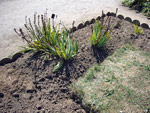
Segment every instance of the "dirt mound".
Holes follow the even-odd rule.
[[[134,44],[138,47],[142,49],[150,52],[150,30],[144,29],[142,34],[137,37],[134,31],[134,26],[130,23],[126,21],[121,22],[119,18],[112,17],[112,23],[115,32],[113,32],[112,37],[107,47],[97,50],[93,50],[89,42],[89,38],[92,33],[91,28],[92,24],[82,29],[78,30],[73,33],[74,38],[79,42],[79,54],[74,58],[64,64],[61,70],[56,73],[52,73],[53,67],[58,63],[58,59],[54,58],[47,61],[44,57],[39,54],[41,53],[32,54],[28,53],[24,55],[20,58],[14,62],[0,67],[0,111],[2,112],[29,112],[27,113],[38,112],[42,113],[46,112],[53,113],[59,112],[63,113],[83,113],[88,111],[81,105],[81,103],[73,99],[70,89],[68,87],[71,83],[83,75],[84,72],[95,63],[101,63],[106,57],[114,52],[118,48],[119,48],[126,43]],[[118,26],[116,22],[120,22],[119,25]]]

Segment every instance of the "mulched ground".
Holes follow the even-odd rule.
[[[118,48],[127,43],[135,44],[135,45],[143,50],[150,51],[150,30],[144,29],[143,34],[137,36],[134,32],[134,25],[124,20],[120,22],[120,19],[112,17],[112,26],[114,29],[112,34],[112,38],[106,47],[98,50],[92,49],[89,42],[89,38],[92,33],[91,28],[92,24],[73,33],[74,38],[79,42],[79,54],[75,57],[69,61],[64,64],[62,69],[59,72],[55,73],[52,72],[53,68],[57,63],[59,59],[53,58],[49,59],[51,60],[46,61],[44,57],[39,55],[39,53],[32,55],[34,54],[27,53],[20,58],[14,62],[0,67],[0,112],[2,113],[6,112],[15,113],[84,113],[89,111],[82,106],[81,102],[76,99],[69,89],[69,85],[85,73],[89,67],[96,63],[101,63],[106,57],[114,52]],[[119,24],[116,23],[119,22]]]

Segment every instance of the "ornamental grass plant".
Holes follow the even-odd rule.
[[[29,17],[28,21],[26,16],[26,22],[24,25],[26,29],[26,32],[25,32],[20,28],[18,32],[16,29],[14,29],[17,34],[24,40],[27,42],[27,46],[23,47],[23,51],[42,52],[42,54],[47,55],[60,57],[58,58],[61,59],[61,62],[68,60],[78,53],[78,43],[72,39],[70,34],[68,30],[63,26],[60,26],[63,24],[56,25],[55,22],[55,16],[56,15],[52,14],[51,18],[47,18],[47,13],[43,14],[45,15],[38,15],[38,19],[36,14],[34,14],[34,20],[32,25],[32,23]],[[63,63],[59,63],[61,64]]]
[[[110,27],[111,25],[110,20],[111,22],[111,17],[108,16],[105,22],[104,23],[105,16],[102,16],[102,19],[99,21],[97,21],[94,23],[92,35],[90,38],[90,42],[93,47],[101,48],[102,47],[106,45],[111,38],[110,34],[111,30]],[[108,25],[107,26],[103,24],[107,22],[108,20]]]

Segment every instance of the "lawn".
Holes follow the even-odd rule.
[[[74,83],[71,86],[72,89],[74,93],[75,93],[81,98],[84,105],[90,107],[91,111],[97,112],[96,111],[104,113],[118,113],[121,111],[130,113],[132,112],[136,112],[140,113],[145,112],[150,110],[150,85],[149,87],[150,81],[150,54],[141,51],[129,45],[126,45],[120,49],[116,50],[116,52],[112,55],[108,57],[100,64],[95,65],[88,70],[85,74]]]

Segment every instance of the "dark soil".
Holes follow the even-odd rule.
[[[92,49],[89,42],[89,38],[92,33],[91,28],[92,24],[82,29],[78,30],[73,33],[74,38],[79,41],[79,54],[69,61],[64,64],[62,69],[56,73],[52,72],[53,68],[57,63],[59,59],[52,58],[46,62],[45,58],[38,53],[33,55],[34,54],[26,53],[20,58],[14,62],[0,67],[0,112],[2,113],[6,112],[9,113],[69,113],[83,113],[88,112],[88,109],[84,108],[80,102],[75,99],[72,94],[69,88],[69,85],[85,73],[89,67],[96,63],[101,63],[106,57],[114,52],[118,48],[127,43],[133,44],[145,51],[150,51],[150,30],[144,29],[142,34],[138,36],[134,33],[134,28],[132,24],[126,21],[121,21],[118,18],[112,17],[112,25],[114,29],[112,34],[112,38],[106,47],[99,49]]]

